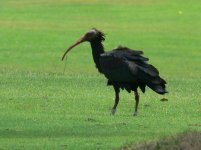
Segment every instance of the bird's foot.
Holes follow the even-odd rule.
[[[134,112],[133,116],[137,116],[138,114],[138,112]]]
[[[114,115],[115,115],[116,109],[112,108],[111,110],[111,114]]]

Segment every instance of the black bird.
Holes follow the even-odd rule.
[[[119,47],[108,52],[105,52],[102,43],[105,39],[104,37],[104,33],[94,28],[93,28],[85,34],[74,44],[69,47],[64,54],[62,58],[63,61],[66,54],[74,47],[83,42],[87,41],[91,44],[93,59],[99,72],[105,75],[108,80],[107,85],[112,85],[115,91],[115,101],[114,105],[112,109],[112,114],[115,114],[116,109],[119,102],[119,97],[120,89],[126,89],[129,93],[134,90],[135,100],[136,102],[134,115],[137,115],[139,100],[139,95],[137,89],[140,88],[143,93],[145,92],[145,87],[147,86],[157,93],[159,94],[163,94],[167,93],[165,83],[166,85],[166,81],[159,76],[159,71],[153,66],[147,63],[148,58],[142,56],[144,52],[130,49],[129,48],[120,46]]]

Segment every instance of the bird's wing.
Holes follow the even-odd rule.
[[[136,82],[141,85],[141,88],[144,93],[145,84],[146,85],[147,85],[153,90],[159,93],[163,93],[165,88],[166,83],[164,79],[160,78],[159,73],[159,71],[153,66],[147,63],[149,59],[143,56],[142,57],[143,53],[142,51],[134,50],[124,47],[118,47],[118,48],[106,53],[102,54],[101,55],[100,59],[100,63],[102,71],[108,79],[112,81],[123,82]]]
[[[145,91],[145,86],[143,85],[146,85],[156,92],[160,94],[162,94],[167,93],[165,83],[166,85],[166,81],[159,76],[159,71],[152,65],[147,63],[148,59],[142,56],[140,55],[142,54],[137,54],[135,55],[130,57],[130,55],[127,56],[127,60],[126,60],[129,66],[129,68],[132,74],[137,77],[137,82],[138,82],[140,87],[143,92]]]
[[[149,59],[143,56],[143,51],[135,50],[130,49],[126,47],[118,47],[118,48],[113,50],[110,52],[106,53],[106,55],[110,55],[112,57],[118,58],[127,63],[129,67],[129,68],[133,73],[133,75],[135,75],[139,76],[136,71],[140,70],[153,77],[157,76],[159,75],[159,71],[152,65],[148,64],[148,61]]]
[[[119,47],[116,49],[112,50],[112,51],[101,54],[100,59],[100,64],[102,72],[106,77],[110,80],[121,82],[126,82],[135,81],[137,78],[137,69],[138,64],[144,65],[145,66],[147,65],[146,61],[149,59],[142,56],[143,52],[142,51],[134,50],[129,49],[125,47]]]

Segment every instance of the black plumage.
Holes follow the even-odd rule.
[[[72,48],[81,43],[85,41],[90,42],[92,50],[93,59],[99,72],[105,75],[108,80],[107,84],[113,86],[115,91],[115,103],[112,109],[112,113],[115,114],[116,108],[118,104],[119,100],[119,95],[120,89],[126,89],[129,93],[134,90],[136,103],[134,115],[137,115],[137,112],[139,100],[139,95],[137,89],[140,88],[143,93],[145,92],[145,87],[147,86],[157,93],[159,94],[163,94],[167,93],[165,83],[166,85],[166,81],[159,76],[159,71],[152,65],[148,64],[149,59],[143,56],[143,52],[138,50],[133,50],[126,47],[119,46],[119,47],[108,52],[105,52],[102,43],[105,40],[104,35],[102,32],[94,28],[93,28],[78,40],[76,43],[69,47],[63,56],[62,61],[68,51],[69,52]]]

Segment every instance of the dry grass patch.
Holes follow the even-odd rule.
[[[200,150],[201,146],[201,132],[187,132],[189,133],[184,133],[176,136],[172,136],[165,139],[163,139],[157,142],[144,143],[137,145],[131,145],[123,147],[122,150]]]

